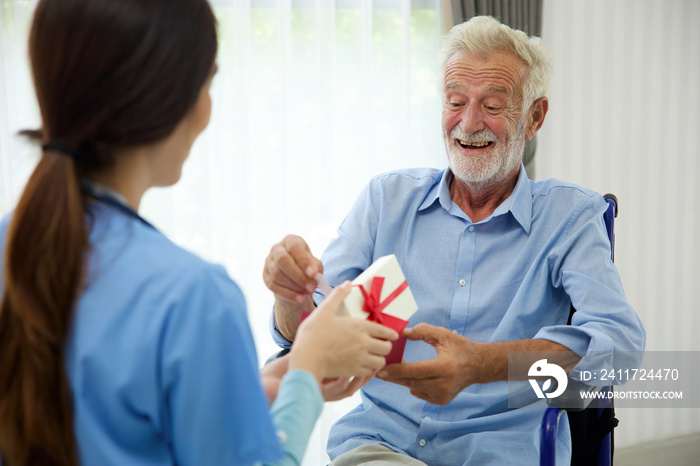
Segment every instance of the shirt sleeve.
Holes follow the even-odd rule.
[[[562,344],[584,357],[570,374],[576,377],[591,364],[601,365],[600,357],[608,358],[607,367],[629,368],[640,365],[647,335],[638,316],[626,299],[617,269],[611,260],[610,245],[603,218],[607,205],[600,195],[583,200],[578,214],[573,216],[562,241],[551,253],[548,259],[553,287],[562,287],[571,300],[572,306],[576,309],[571,324],[546,327],[540,330],[534,338],[550,340]]]
[[[320,415],[323,404],[323,398],[315,377],[305,370],[295,370],[285,375],[283,379],[276,399],[271,408],[271,416],[276,429],[277,437],[284,451],[284,456],[281,460],[263,463],[267,466],[295,466],[301,464],[306,447],[316,421]]]
[[[277,440],[269,412],[269,405],[261,386],[254,343],[247,320],[245,300],[239,289],[222,268],[208,264],[201,270],[189,271],[189,276],[183,278],[173,295],[168,315],[160,336],[160,385],[164,434],[170,445],[177,463],[183,465],[246,465],[279,459],[283,453]]]

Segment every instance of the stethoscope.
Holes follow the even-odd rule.
[[[82,188],[85,193],[96,200],[114,208],[131,217],[138,220],[143,224],[155,230],[158,230],[124,202],[109,194],[100,190],[96,189],[96,186],[92,186],[83,182]]]

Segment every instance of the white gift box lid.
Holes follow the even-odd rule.
[[[353,281],[352,285],[362,285],[367,293],[370,294],[373,277],[385,277],[380,296],[380,302],[384,302],[388,296],[392,294],[406,280],[396,257],[392,254],[379,258]],[[382,310],[383,313],[394,316],[406,321],[417,311],[418,307],[409,287],[406,287],[397,297]],[[362,310],[365,299],[359,287],[355,286],[344,301],[344,311],[353,316],[366,319],[369,313]]]

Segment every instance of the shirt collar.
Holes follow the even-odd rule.
[[[443,208],[449,211],[452,203],[449,191],[449,187],[453,176],[452,171],[448,168],[443,171],[438,183],[433,185],[426,195],[418,210],[421,211],[429,207],[438,200]]]
[[[527,233],[529,233],[532,221],[532,194],[529,180],[526,173],[524,165],[521,163],[520,169],[515,188],[509,197],[500,205],[496,209],[490,217],[502,215],[510,211],[513,216]]]
[[[523,164],[521,162],[521,166],[515,188],[509,197],[500,205],[496,209],[486,221],[494,217],[502,215],[510,211],[514,218],[522,227],[529,234],[532,220],[532,197],[530,184]],[[453,178],[453,174],[448,167],[443,173],[438,184],[434,185],[429,191],[418,209],[420,211],[426,209],[438,201],[445,210],[450,211],[452,205],[452,201],[449,190],[450,184]]]
[[[112,188],[101,183],[96,182],[87,178],[83,178],[81,181],[83,185],[87,188],[100,195],[106,196],[112,198],[125,206],[128,205],[126,198],[120,193],[116,190]]]

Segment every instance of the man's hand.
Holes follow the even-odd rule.
[[[386,367],[376,376],[384,380],[409,387],[413,395],[432,403],[444,405],[448,403],[463,389],[475,383],[484,383],[509,380],[509,353],[515,352],[522,355],[519,361],[519,370],[514,371],[514,380],[526,380],[527,370],[536,359],[528,360],[536,356],[536,352],[556,352],[553,358],[568,373],[581,358],[567,347],[558,343],[542,339],[529,339],[504,342],[480,343],[454,333],[444,328],[421,323],[403,332],[409,340],[423,340],[436,348],[437,357],[431,360],[412,363],[393,364]]]
[[[311,311],[316,307],[311,297],[318,284],[313,277],[317,274],[323,272],[323,266],[320,260],[312,255],[307,244],[300,236],[288,235],[281,241],[273,246],[265,262],[263,273],[263,280],[267,287],[274,293],[276,300],[274,308],[275,321],[280,332],[287,340],[294,342],[302,310]]]
[[[265,262],[263,277],[265,284],[274,294],[276,299],[296,304],[302,303],[306,296],[312,295],[317,286],[314,276],[323,272],[323,266],[320,260],[312,255],[308,245],[301,237],[294,235],[288,235],[281,241],[273,246]]]
[[[408,340],[422,340],[434,346],[437,352],[437,357],[431,360],[410,363],[392,364],[387,366],[379,372],[378,377],[384,380],[409,387],[412,395],[432,403],[444,405],[450,402],[461,390],[474,383],[478,383],[482,380],[483,362],[481,351],[485,344],[472,341],[465,337],[455,334],[447,329],[421,323],[412,328],[403,331]]]

